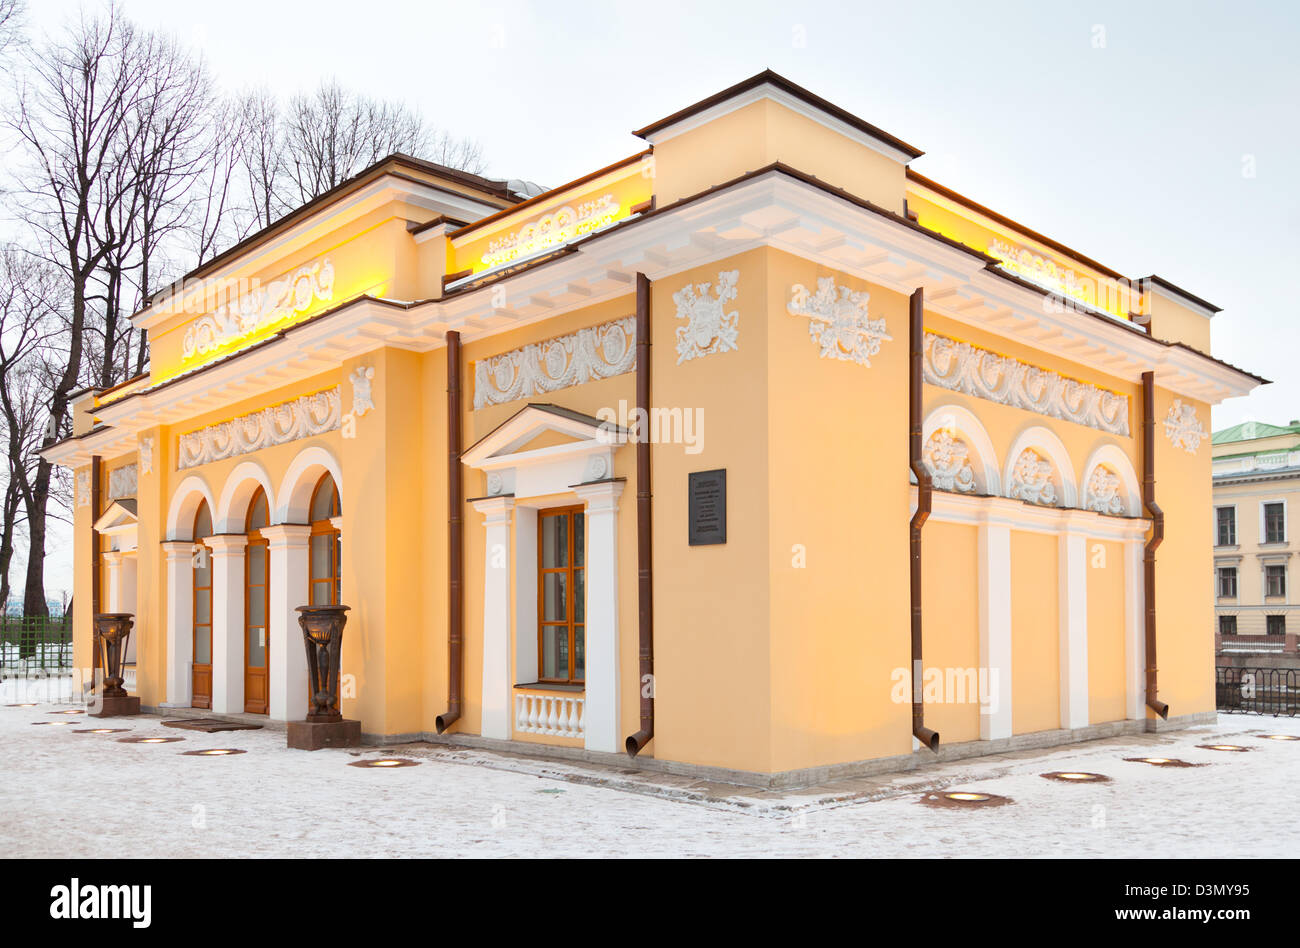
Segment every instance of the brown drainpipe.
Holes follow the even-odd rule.
[[[462,420],[461,405],[461,345],[459,332],[449,330],[446,334],[447,350],[447,387],[449,547],[448,614],[449,668],[449,709],[436,718],[436,732],[441,735],[460,718],[462,711],[463,656],[463,574],[462,467],[460,460]]]
[[[90,618],[92,629],[92,688],[95,680],[94,670],[100,668],[100,653],[97,628],[95,618],[102,610],[100,533],[96,530],[94,525],[99,518],[101,498],[100,482],[102,470],[102,461],[100,456],[94,455],[91,459],[90,490],[91,546],[91,587]]]
[[[654,694],[651,506],[650,457],[650,443],[641,431],[636,444],[638,605],[639,662],[638,685],[640,689],[640,729],[626,739],[625,747],[629,756],[634,757],[654,736]],[[636,281],[636,400],[639,418],[648,418],[650,403],[650,280],[642,273],[638,273]]]
[[[922,527],[930,515],[932,507],[932,479],[922,460],[922,401],[924,322],[924,290],[920,287],[911,294],[909,312],[910,365],[909,370],[909,465],[917,480],[918,490],[918,507],[910,522],[910,569],[912,694],[912,735],[932,751],[937,751],[940,738],[939,733],[924,726],[924,708],[922,692],[922,640],[923,618],[922,593]]]
[[[1152,535],[1144,546],[1143,575],[1145,609],[1146,704],[1163,719],[1168,719],[1169,706],[1158,699],[1155,588],[1155,552],[1162,542],[1164,533],[1164,514],[1155,501],[1155,425],[1153,372],[1142,373],[1143,419],[1143,504],[1153,521]]]

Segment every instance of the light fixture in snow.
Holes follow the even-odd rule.
[[[77,730],[71,733],[86,734],[100,734],[121,733],[129,730],[130,729],[110,728],[95,728],[91,729]]]
[[[35,725],[56,726],[69,726],[75,722],[68,721],[40,721],[38,722],[31,722]]]
[[[1110,778],[1102,774],[1087,772],[1049,772],[1041,775],[1045,778],[1059,781],[1079,783],[1096,782],[1109,782]]]
[[[942,793],[927,793],[918,801],[931,807],[964,808],[977,807],[1000,806],[1013,802],[1010,798],[981,792],[967,791],[955,791]]]
[[[24,708],[28,708],[37,706],[36,703],[20,703],[16,704],[12,704],[6,705],[7,707]]]
[[[1215,744],[1213,745],[1196,745],[1200,748],[1218,751],[1233,752],[1245,752],[1250,749],[1244,746],[1229,744]]]
[[[211,748],[208,749],[184,752],[184,756],[202,756],[206,757],[225,756],[242,754],[246,751],[240,749],[226,748]]]
[[[157,744],[181,741],[185,738],[175,737],[136,737],[132,738],[127,738],[119,739],[119,742],[126,743],[151,744]]]
[[[63,710],[48,712],[52,714],[67,715],[83,714],[85,712],[80,709],[70,709],[68,710]]]
[[[417,765],[420,762],[407,759],[391,758],[382,758],[369,760],[351,762],[348,766],[367,768],[391,768]]]
[[[1266,735],[1260,735],[1261,738],[1270,740],[1281,741],[1295,741],[1300,740],[1300,736],[1285,734],[1268,734]]]
[[[1161,757],[1141,757],[1137,758],[1124,758],[1124,760],[1131,762],[1138,762],[1165,767],[1194,767],[1199,765],[1176,759]]]

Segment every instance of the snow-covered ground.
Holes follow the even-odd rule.
[[[429,745],[306,752],[286,750],[284,732],[270,729],[209,734],[163,727],[156,715],[105,721],[49,713],[71,706],[48,701],[30,709],[2,706],[28,698],[9,681],[0,686],[0,851],[6,856],[92,857],[389,856],[1105,856],[1294,856],[1300,849],[1300,829],[1290,815],[1300,801],[1300,742],[1261,740],[1262,733],[1300,734],[1300,720],[1222,714],[1219,725],[943,764],[896,776],[839,781],[806,791],[754,791],[656,775]],[[925,789],[970,790],[1009,796],[1015,805],[964,812],[918,805]],[[1039,774],[1064,770],[1100,772],[1113,778],[1108,784],[1061,784]],[[365,770],[346,764],[375,755],[418,759],[420,766]],[[1174,769],[1124,761],[1137,756],[1171,757],[1206,766]],[[183,751],[225,747],[247,751],[227,758],[183,756]],[[123,744],[118,737],[184,737],[182,742],[151,745]],[[1247,753],[1215,752],[1195,745],[1227,742],[1248,746]],[[71,733],[97,726],[128,727],[129,733],[102,735]],[[69,726],[32,726],[39,721],[73,721]]]

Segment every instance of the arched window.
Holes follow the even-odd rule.
[[[245,592],[246,631],[245,636],[245,711],[251,713],[267,713],[269,706],[268,658],[269,632],[268,624],[269,608],[269,583],[268,542],[261,529],[269,525],[269,509],[265,492],[259,485],[249,505],[245,527],[248,540],[245,556],[246,575]]]
[[[335,519],[341,515],[341,506],[336,483],[330,473],[326,472],[314,488],[310,506],[311,536],[309,588],[309,605],[337,605],[341,603],[341,536]]]
[[[192,537],[196,545],[193,556],[193,651],[192,674],[192,707],[211,708],[212,598],[212,568],[210,552],[201,540],[212,535],[212,517],[206,500],[201,500],[195,518]]]

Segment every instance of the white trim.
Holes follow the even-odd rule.
[[[166,524],[166,540],[192,540],[193,522],[198,510],[199,504],[194,495],[207,502],[210,514],[213,518],[215,529],[216,505],[211,490],[203,478],[197,475],[189,475],[180,484],[174,492],[169,507]]]
[[[514,576],[515,596],[514,676],[512,681],[516,684],[534,682],[539,678],[538,631],[538,507],[521,503],[515,506],[514,522],[515,538],[515,572]]]
[[[511,639],[510,562],[511,525],[514,500],[508,497],[496,497],[474,501],[473,508],[484,516],[484,566],[482,643],[481,736],[507,740],[511,738],[513,707],[510,655]]]
[[[1009,525],[986,522],[978,524],[979,642],[980,665],[989,678],[989,707],[981,708],[980,737],[983,741],[1010,738],[1013,734],[1011,541]]]
[[[614,753],[622,749],[619,628],[618,619],[618,505],[625,483],[612,481],[575,488],[575,492],[585,505],[586,540],[585,673],[585,695],[584,736],[586,749]]]
[[[922,444],[939,428],[952,429],[978,457],[972,460],[977,479],[976,486],[981,494],[998,495],[1002,492],[998,469],[998,457],[987,431],[977,416],[967,408],[955,403],[944,403],[932,409],[923,421]]]
[[[1060,507],[1073,508],[1078,505],[1078,485],[1072,461],[1064,444],[1054,432],[1043,426],[1036,425],[1025,429],[1015,440],[1005,458],[1002,494],[1011,489],[1016,462],[1025,449],[1033,449],[1051,460],[1061,490]]]
[[[1089,456],[1083,467],[1079,483],[1086,493],[1091,475],[1096,466],[1103,464],[1108,466],[1120,477],[1125,501],[1125,516],[1138,517],[1142,515],[1140,482],[1131,460],[1121,447],[1112,443],[1099,445]]]
[[[644,136],[652,146],[660,145],[678,136],[759,101],[770,100],[855,142],[904,165],[913,160],[913,156],[883,139],[857,128],[770,82],[764,82]]]
[[[192,703],[193,624],[193,567],[194,543],[190,540],[169,540],[161,543],[166,571],[166,606],[165,625],[166,647],[166,700],[170,707],[189,707]]]
[[[1212,503],[1212,537],[1215,549],[1225,549],[1240,547],[1241,543],[1238,504],[1234,503]],[[1233,512],[1233,542],[1228,544],[1218,544],[1218,510],[1222,508],[1231,508]]]
[[[267,664],[268,688],[268,715],[272,720],[302,720],[308,712],[309,677],[305,650],[296,607],[310,602],[310,526],[280,523],[263,528],[262,534],[268,541],[268,571],[270,586],[267,608],[269,646]]]
[[[931,520],[976,526],[985,523],[1004,525],[1013,529],[1042,534],[1057,535],[1067,528],[1088,538],[1120,542],[1136,538],[1144,539],[1151,525],[1150,520],[1108,516],[1084,510],[1041,506],[1003,497],[990,497],[935,491],[932,495]],[[915,512],[917,487],[912,485],[910,499],[910,511]]]
[[[1134,536],[1127,539],[1124,544],[1125,606],[1125,659],[1126,715],[1129,720],[1143,720],[1147,717],[1145,703],[1145,606],[1143,578],[1143,558],[1145,542],[1143,537]]]
[[[1059,537],[1059,570],[1058,593],[1060,682],[1060,726],[1064,729],[1085,728],[1089,722],[1087,581],[1087,537],[1068,527]]]
[[[342,502],[343,484],[340,462],[329,449],[320,445],[310,445],[302,449],[294,456],[281,480],[277,495],[279,502],[274,509],[274,523],[305,523],[309,520],[311,493],[324,470],[331,474]]]
[[[259,484],[266,491],[268,519],[274,523],[276,509],[274,489],[269,475],[264,466],[255,461],[247,460],[235,466],[226,479],[214,518],[214,534],[244,533],[248,507]]]
[[[244,600],[246,535],[216,535],[203,539],[211,552],[212,580],[212,709],[214,713],[244,713],[245,634],[246,630]]]
[[[1257,537],[1257,545],[1261,547],[1271,544],[1283,545],[1289,542],[1289,512],[1286,496],[1264,498],[1258,499],[1258,510],[1259,516],[1258,520],[1259,530]],[[1283,539],[1279,541],[1267,541],[1265,509],[1265,505],[1281,503],[1283,507]]]
[[[1173,302],[1190,311],[1208,319],[1214,318],[1218,313],[1193,300],[1182,293],[1168,289],[1156,283],[1148,277],[1144,277],[1137,280],[1138,285],[1143,292],[1148,292]]]

